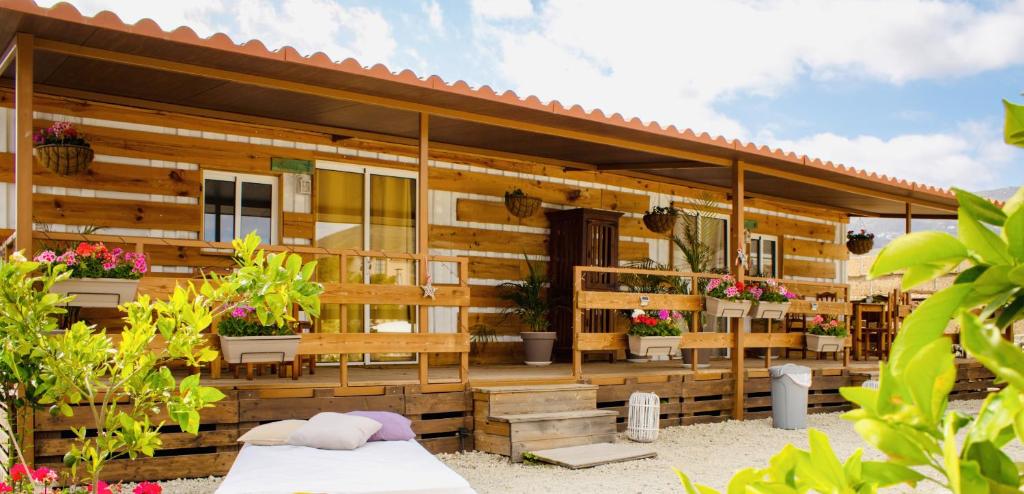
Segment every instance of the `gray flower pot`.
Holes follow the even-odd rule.
[[[746,317],[750,310],[752,302],[749,300],[743,300],[733,301],[709,297],[705,298],[706,311],[711,315],[715,317]]]
[[[222,356],[225,361],[232,364],[247,363],[273,363],[290,362],[295,359],[296,352],[301,336],[297,334],[293,335],[273,336],[251,336],[233,337],[219,336]]]
[[[551,364],[551,357],[554,343],[556,339],[556,332],[522,332],[521,335],[524,343],[525,363],[531,366],[545,366]]]
[[[51,288],[51,292],[76,297],[67,305],[75,307],[104,308],[115,308],[122,304],[134,301],[140,280],[107,278],[71,278],[55,283]]]

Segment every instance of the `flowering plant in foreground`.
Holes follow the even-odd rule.
[[[677,336],[681,334],[680,324],[684,319],[684,315],[677,311],[671,311],[664,309],[653,311],[647,311],[640,309],[636,309],[632,312],[630,320],[631,324],[628,334],[636,336]]]
[[[48,145],[72,145],[89,147],[89,143],[81,136],[71,123],[63,121],[55,122],[49,127],[40,130],[33,135],[33,142],[35,146]]]
[[[774,280],[769,280],[762,283],[758,283],[750,287],[749,290],[754,296],[754,300],[765,302],[778,303],[784,303],[798,296],[791,292],[783,285]]]
[[[814,316],[808,329],[808,334],[823,336],[845,337],[848,333],[845,324],[840,321],[836,318],[832,317],[827,318],[819,314]]]
[[[756,292],[760,295],[760,289],[753,285],[748,285],[736,280],[730,275],[726,275],[719,278],[714,278],[709,281],[705,290],[705,294],[709,297],[732,301],[747,300],[756,300],[754,293]]]
[[[47,264],[62,264],[67,266],[72,278],[104,278],[137,279],[149,270],[145,254],[133,252],[127,252],[120,248],[109,249],[102,243],[93,243],[81,242],[77,246],[68,248],[62,251],[45,250],[36,255],[34,261]]]
[[[46,494],[53,492],[60,492],[52,489],[58,479],[57,473],[52,469],[45,467],[41,467],[37,469],[33,469],[22,463],[19,463],[12,466],[9,473],[8,483],[0,480],[0,493],[23,494],[32,494],[39,492]]]
[[[295,334],[289,327],[273,324],[261,324],[255,316],[255,309],[249,305],[240,304],[233,307],[229,313],[218,322],[217,328],[219,336],[232,337],[269,336],[285,336]]]

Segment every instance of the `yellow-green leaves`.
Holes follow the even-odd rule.
[[[1003,99],[1005,114],[1004,139],[1007,144],[1018,146],[1024,146],[1024,106],[1015,104]]]
[[[946,408],[947,396],[954,386],[956,378],[956,369],[949,339],[939,338],[924,346],[908,363],[905,375],[913,377],[906,380],[906,387],[925,424],[932,427],[937,426],[941,420]]]
[[[1007,244],[1001,237],[978,221],[966,208],[962,207],[958,211],[958,229],[959,239],[967,249],[980,258],[984,264],[1011,264]]]
[[[948,272],[968,257],[967,249],[960,241],[948,234],[941,232],[917,232],[897,238],[883,248],[879,253],[869,272],[871,278],[913,269],[908,281],[904,281],[905,288],[932,279]]]

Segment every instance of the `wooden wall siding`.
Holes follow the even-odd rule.
[[[44,96],[37,97],[36,126],[45,126],[58,119],[71,119],[92,142],[99,158],[92,173],[73,178],[60,178],[44,170],[36,170],[37,186],[98,191],[91,197],[54,197],[43,193],[37,200],[37,222],[118,227],[133,230],[130,234],[195,238],[200,230],[199,187],[203,169],[282,175],[269,170],[270,157],[287,157],[338,162],[415,171],[417,148],[355,139],[337,143],[330,135]],[[622,211],[620,257],[625,260],[649,257],[668,262],[669,240],[646,230],[640,216],[650,207],[709,197],[721,202],[725,213],[729,204],[723,194],[624,176],[578,171],[521,161],[441,151],[431,151],[431,252],[471,256],[473,311],[488,315],[503,306],[495,285],[524,275],[523,252],[542,264],[546,259],[547,219],[542,213],[523,219],[511,217],[502,205],[502,195],[515,187],[542,198],[545,210],[585,207]],[[842,213],[777,204],[752,198],[748,216],[759,221],[758,231],[783,238],[784,276],[834,280],[841,275],[835,262],[845,260],[845,250],[838,242],[838,226],[847,220]],[[280,186],[282,210],[279,232],[284,244],[310,244],[315,234],[315,218],[311,198],[294,195],[293,175],[284,174]],[[223,267],[228,259],[186,248],[154,251],[154,264],[185,272],[197,263]],[[11,177],[10,155],[0,153],[0,181]],[[10,91],[0,91],[0,106],[12,106]],[[451,316],[442,311],[434,311],[440,320]],[[503,336],[514,338],[515,330],[503,331]],[[151,202],[139,199],[144,194],[154,195]],[[443,320],[436,327],[452,326]]]

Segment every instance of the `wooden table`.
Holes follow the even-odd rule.
[[[862,335],[864,327],[864,314],[884,314],[887,309],[887,303],[863,302],[853,302],[853,314],[852,325],[853,347],[854,360],[863,360],[865,357],[865,350],[862,346]],[[884,325],[884,316],[882,322]]]

